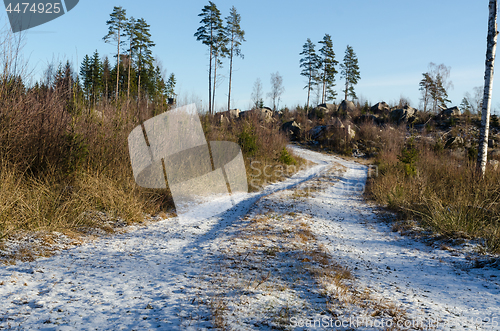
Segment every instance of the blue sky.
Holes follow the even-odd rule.
[[[359,98],[373,104],[379,101],[395,102],[402,96],[407,97],[415,108],[419,106],[419,82],[431,61],[451,67],[450,79],[455,87],[448,92],[453,105],[459,105],[464,94],[483,84],[488,12],[488,0],[432,0],[405,1],[399,0],[344,0],[276,1],[270,0],[238,1],[214,0],[224,18],[233,4],[242,17],[241,24],[246,33],[246,42],[242,44],[243,59],[236,59],[234,65],[232,100],[235,108],[248,109],[255,79],[261,78],[265,94],[270,90],[270,74],[277,71],[282,75],[285,89],[280,105],[295,106],[306,102],[305,78],[300,75],[299,63],[302,46],[308,37],[314,42],[320,41],[326,32],[332,36],[337,59],[341,62],[347,45],[351,45],[358,56],[361,76],[361,80],[355,88]],[[24,52],[34,70],[35,77],[39,77],[49,62],[70,60],[77,69],[85,54],[91,54],[97,49],[101,55],[113,55],[116,47],[103,43],[102,38],[107,32],[106,22],[114,6],[126,8],[128,17],[143,18],[151,25],[152,40],[156,43],[153,53],[161,62],[168,75],[173,72],[177,78],[177,93],[182,101],[208,104],[208,58],[207,47],[198,42],[193,35],[200,24],[198,15],[207,1],[177,1],[82,0],[74,9],[62,17],[27,31]],[[227,104],[228,76],[228,62],[219,72],[224,75],[217,90],[217,109]],[[500,89],[500,82],[494,82],[492,107],[500,110],[500,98],[494,98]],[[337,90],[340,96],[342,81],[337,77]]]

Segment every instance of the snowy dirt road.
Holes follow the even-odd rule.
[[[182,218],[172,218],[128,228],[126,233],[98,239],[61,252],[51,257],[0,267],[0,329],[83,330],[201,330],[217,327],[235,330],[308,329],[335,329],[374,330],[395,327],[397,322],[416,327],[399,327],[405,329],[427,328],[438,329],[500,330],[500,270],[492,267],[473,268],[472,250],[445,250],[394,233],[380,218],[376,209],[365,202],[361,193],[366,182],[367,168],[354,162],[293,147],[296,153],[316,164],[283,182],[267,186],[262,192],[235,197],[236,206],[222,214],[206,219],[206,207],[198,207]]]

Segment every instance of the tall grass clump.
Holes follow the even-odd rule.
[[[378,202],[396,211],[406,219],[416,219],[425,227],[451,238],[481,238],[486,249],[491,252],[500,253],[500,172],[489,166],[485,177],[478,175],[475,162],[469,160],[465,152],[462,158],[452,157],[450,150],[435,149],[412,137],[405,141],[404,135],[397,138],[386,136],[387,143],[376,160],[379,170],[379,176],[369,179],[368,189],[369,195]]]
[[[233,119],[230,120],[206,114],[202,115],[201,119],[207,140],[231,141],[239,144],[242,150],[244,160],[247,173],[247,180],[250,191],[255,191],[270,183],[283,180],[299,170],[301,166],[304,167],[304,160],[293,155],[285,148],[290,141],[287,137],[280,129],[280,125],[276,123],[277,119],[267,122],[262,119],[258,113],[251,112],[243,118]]]
[[[88,104],[81,95],[73,90],[77,85],[70,86],[62,84],[25,86],[19,77],[0,82],[0,154],[0,240],[21,232],[32,231],[50,231],[84,233],[93,228],[109,229],[112,223],[128,224],[143,221],[146,214],[151,215],[175,210],[169,190],[143,189],[135,183],[131,167],[127,142],[128,134],[143,121],[167,110],[144,100],[139,103],[123,98],[117,101],[105,99],[95,104]],[[249,179],[253,179],[250,166],[263,168],[270,165],[274,167],[291,161],[291,155],[284,161],[281,157],[288,141],[276,125],[264,123],[259,117],[251,116],[243,120],[222,122],[212,115],[201,115],[207,140],[225,140],[241,143]],[[279,179],[274,171],[271,179],[261,174],[262,184]]]
[[[126,223],[143,221],[145,213],[156,213],[165,208],[171,208],[171,200],[161,192],[142,189],[135,184],[131,170],[127,144],[127,134],[139,123],[137,116],[129,115],[123,106],[114,106],[104,103],[94,108],[89,108],[78,100],[73,100],[69,92],[60,86],[26,88],[19,79],[14,85],[9,81],[0,84],[0,89],[5,97],[0,100],[0,238],[5,238],[20,231],[36,231],[83,232],[92,227],[110,227],[99,217],[95,217],[94,212],[99,211],[105,213],[107,220],[119,219]]]

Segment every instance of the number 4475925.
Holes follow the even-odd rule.
[[[6,8],[7,13],[17,12],[15,13],[29,13],[31,12],[35,14],[37,13],[41,14],[45,13],[46,14],[51,14],[53,13],[58,14],[61,10],[60,3],[21,3],[17,3],[13,9],[10,2]]]

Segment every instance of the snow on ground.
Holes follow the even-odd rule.
[[[296,153],[317,164],[283,182],[267,186],[262,192],[235,197],[236,205],[225,213],[208,218],[204,217],[207,206],[200,206],[181,218],[172,218],[140,226],[130,226],[125,233],[101,238],[63,251],[51,257],[0,267],[0,329],[84,330],[197,330],[222,325],[234,330],[299,329],[310,329],[308,324],[327,318],[345,322],[350,318],[362,316],[366,322],[381,321],[389,313],[403,311],[408,321],[430,318],[440,323],[433,325],[438,329],[450,329],[452,322],[458,329],[499,330],[500,284],[500,270],[491,267],[473,268],[467,251],[442,250],[392,232],[390,226],[381,221],[376,210],[364,202],[361,193],[366,179],[367,167],[335,157],[295,148]],[[341,304],[350,291],[357,293],[352,307],[347,309]],[[346,329],[381,329],[376,326],[355,326],[344,325]],[[345,278],[345,288],[339,275],[344,271],[353,276]],[[377,311],[391,304],[393,309]],[[331,173],[332,167],[344,172]],[[335,302],[335,295],[343,300]]]
[[[473,268],[473,261],[474,256],[471,252],[442,250],[392,232],[390,226],[381,222],[374,209],[365,203],[360,195],[356,193],[356,184],[363,183],[367,172],[366,167],[337,159],[334,161],[346,166],[347,170],[342,176],[340,183],[329,187],[323,192],[318,192],[314,198],[307,201],[307,207],[311,209],[314,220],[311,226],[314,232],[335,258],[351,268],[359,283],[371,289],[381,297],[394,301],[408,312],[414,321],[423,321],[440,329],[449,329],[453,327],[459,329],[500,330],[500,269],[491,267],[485,268]],[[304,150],[304,155],[315,155]]]

